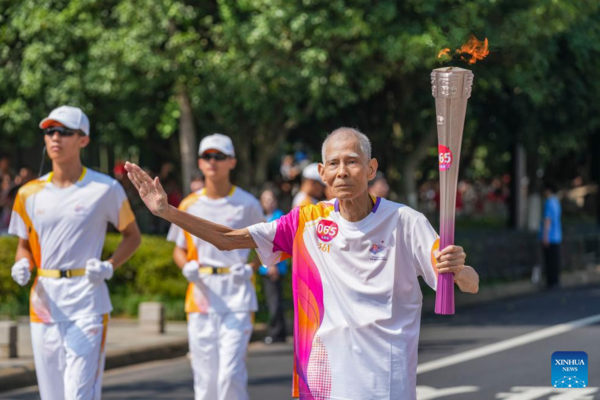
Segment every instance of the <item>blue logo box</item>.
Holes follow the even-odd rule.
[[[570,351],[566,352],[554,352],[552,355],[551,383],[554,388],[584,388],[589,385],[588,378],[588,357],[587,353],[579,351]]]

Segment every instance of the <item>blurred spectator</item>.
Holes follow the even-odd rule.
[[[299,148],[297,149],[294,154],[294,158],[295,166],[296,164],[298,166],[298,170],[303,170],[306,166],[310,164],[310,160],[307,153],[299,147],[303,147],[300,143],[296,143],[295,147]]]
[[[23,167],[19,170],[19,174],[15,177],[14,182],[15,185],[19,185],[19,186],[23,185],[32,180],[35,178],[33,171],[28,167]]]
[[[121,183],[124,179],[127,173],[127,172],[124,167],[125,163],[121,161],[117,161],[119,162],[116,162],[114,167],[113,170],[113,174],[116,180],[117,180]]]
[[[14,171],[11,169],[10,164],[10,159],[8,155],[4,154],[0,154],[0,182],[3,182],[6,178],[7,180],[6,176],[10,177],[11,181],[15,175]]]
[[[0,234],[7,234],[9,225],[12,213],[13,204],[15,200],[18,191],[21,186],[17,185],[10,188],[7,192],[0,196]]]
[[[291,155],[285,155],[282,159],[280,169],[280,173],[284,181],[293,181],[298,175],[300,171],[298,167],[294,165],[294,157]]]
[[[183,198],[183,194],[179,186],[177,179],[173,173],[169,173],[166,177],[162,182],[162,184],[167,195],[168,203],[174,207],[178,207],[181,202]]]
[[[294,198],[292,205],[292,209],[294,207],[317,203],[324,195],[324,184],[318,172],[318,163],[312,163],[305,167],[302,172],[302,183],[299,191]]]
[[[547,182],[544,186],[543,194],[545,199],[543,209],[543,218],[540,225],[539,235],[539,239],[542,243],[543,249],[546,278],[548,288],[552,288],[559,285],[560,271],[560,245],[562,241],[561,212],[561,205],[556,195],[556,186],[551,182]]]
[[[375,177],[369,183],[369,192],[372,196],[386,198],[388,197],[390,189],[386,178],[382,171],[378,171]]]
[[[190,189],[191,193],[197,192],[198,191],[205,187],[205,182],[204,175],[199,170],[193,177],[191,182],[190,185]]]
[[[175,172],[175,166],[173,163],[169,162],[164,162],[161,166],[160,170],[158,174],[160,180],[163,182],[170,176]]]
[[[5,193],[12,188],[13,184],[13,181],[11,175],[6,174],[4,175],[3,175],[0,181],[0,194]]]
[[[285,342],[286,338],[286,330],[283,306],[281,278],[287,273],[287,265],[285,261],[272,266],[265,267],[264,265],[259,268],[259,273],[262,277],[266,300],[270,316],[267,335],[265,339],[265,344],[270,344],[276,342]],[[285,214],[277,206],[277,200],[274,194],[271,190],[264,190],[260,197],[260,201],[266,217],[267,222],[273,222]]]

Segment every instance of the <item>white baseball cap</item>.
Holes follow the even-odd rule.
[[[200,143],[199,150],[198,154],[201,155],[208,150],[217,150],[228,156],[235,157],[234,147],[231,139],[227,136],[219,133],[215,133],[215,134],[204,137]]]
[[[318,168],[318,163],[312,163],[308,165],[302,170],[302,177],[304,178],[313,180],[318,182],[324,184],[319,173]]]
[[[50,122],[55,121],[60,123],[68,128],[73,129],[80,130],[88,136],[90,135],[90,125],[89,120],[85,113],[80,108],[65,105],[55,109],[50,113],[48,117],[42,120],[39,125],[42,130],[49,126]]]

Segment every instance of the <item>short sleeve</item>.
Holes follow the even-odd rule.
[[[299,216],[299,208],[294,208],[291,212],[275,221],[267,223],[261,223],[250,226],[248,229],[257,246],[257,252],[263,264],[268,265],[274,265],[292,256],[294,239],[298,228]]]
[[[132,211],[131,207],[124,190],[120,183],[118,181],[114,181],[110,191],[110,197],[108,215],[108,221],[117,228],[117,230],[123,232],[131,223],[135,221],[135,217]]]
[[[27,215],[25,205],[22,196],[18,193],[16,197],[14,202],[9,226],[8,231],[9,234],[17,236],[22,239],[27,240],[29,239],[29,234],[27,224],[25,223],[25,219],[30,219]]]
[[[176,244],[176,246],[187,250],[187,244],[185,236],[184,230],[178,226],[174,224],[172,224],[168,232],[167,236],[167,240]]]
[[[427,219],[421,213],[414,223],[411,236],[411,247],[416,267],[417,275],[422,276],[425,281],[432,289],[436,290],[437,286],[437,271],[435,267],[435,258],[433,255],[434,250],[439,249],[439,237]]]

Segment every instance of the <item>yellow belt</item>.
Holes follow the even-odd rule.
[[[47,269],[43,269],[37,268],[37,275],[41,277],[56,278],[68,278],[73,277],[84,276],[86,269],[84,268],[79,269],[61,270]]]
[[[228,267],[217,267],[201,265],[199,269],[199,272],[203,274],[226,274],[230,272],[230,268]]]

